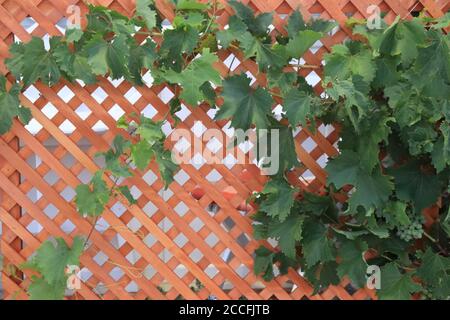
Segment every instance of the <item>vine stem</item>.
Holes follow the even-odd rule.
[[[217,12],[217,0],[214,0],[213,3],[213,11],[212,16],[211,16],[208,24],[204,32],[205,36],[206,35],[210,28],[211,28],[213,20],[214,20]]]
[[[434,243],[438,244],[436,243],[438,243],[436,239],[431,236],[430,234],[425,231],[423,231],[424,236],[428,238],[428,239]]]
[[[89,240],[92,235],[95,228],[96,227],[99,216],[95,217],[95,218],[94,222],[92,226],[84,243],[83,248],[86,249],[87,244]]]

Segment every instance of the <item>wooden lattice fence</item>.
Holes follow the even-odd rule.
[[[251,209],[245,201],[253,191],[260,191],[266,179],[254,165],[233,164],[232,158],[225,165],[193,163],[183,165],[167,191],[163,191],[163,185],[154,167],[123,182],[131,187],[138,204],[133,206],[117,201],[111,201],[91,237],[91,245],[81,258],[83,284],[76,297],[87,299],[205,299],[212,295],[220,299],[337,299],[374,299],[374,292],[366,289],[355,291],[347,281],[311,297],[311,286],[294,270],[267,284],[253,274],[253,252],[260,244],[252,238]],[[27,275],[13,270],[24,261],[48,238],[54,235],[68,240],[78,234],[88,234],[92,223],[79,216],[73,203],[74,188],[102,165],[94,158],[95,152],[107,150],[118,131],[114,122],[121,113],[142,112],[156,120],[161,119],[168,109],[169,89],[162,86],[131,87],[129,83],[104,79],[97,84],[86,86],[63,81],[51,88],[39,83],[28,88],[21,97],[22,103],[31,109],[34,119],[26,128],[16,120],[11,132],[0,138],[0,219],[2,223],[1,252],[4,257],[2,281],[5,299],[26,299]],[[412,11],[426,10],[430,16],[437,17],[450,9],[449,0],[245,0],[258,12],[275,11],[274,28],[282,30],[286,16],[296,8],[300,8],[305,17],[320,17],[337,21],[341,26],[304,56],[305,63],[320,66],[323,54],[329,51],[331,46],[349,37],[350,32],[344,25],[349,15],[359,18],[368,17],[367,6],[375,4],[388,13],[385,19],[390,22],[397,16],[409,17]],[[1,72],[7,73],[2,60],[7,57],[10,44],[17,40],[27,42],[34,36],[63,35],[68,5],[79,4],[83,15],[87,10],[86,4],[76,0],[0,0],[0,40]],[[319,192],[326,178],[323,168],[328,157],[336,154],[337,130],[322,125],[315,135],[305,129],[296,131],[296,148],[303,167],[290,174],[291,181],[313,192]],[[184,121],[177,126],[199,133],[208,127],[228,131],[227,122],[215,123],[208,108],[183,108],[180,114]],[[233,72],[250,72],[262,86],[265,80],[263,76],[257,76],[257,68],[253,62],[244,60],[238,52],[222,51],[217,67],[224,75],[232,63]],[[134,0],[100,0],[88,2],[109,7],[127,15],[132,15],[135,7]],[[321,70],[302,70],[303,75],[315,83],[319,94]],[[157,1],[158,7],[169,21],[173,15],[170,7],[163,1]],[[229,7],[217,13],[221,25],[225,25],[232,11]],[[237,148],[239,153],[248,154],[247,148]],[[165,126],[166,132],[170,133],[171,127]]]

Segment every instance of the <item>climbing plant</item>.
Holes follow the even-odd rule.
[[[116,123],[123,133],[115,138],[110,149],[96,155],[105,159],[105,166],[94,174],[90,182],[77,186],[75,203],[80,215],[97,219],[103,212],[112,197],[125,198],[132,206],[135,201],[129,189],[121,182],[155,162],[167,188],[177,169],[164,145],[165,135],[160,127],[168,121],[177,122],[176,114],[184,103],[194,107],[201,104],[214,108],[220,104],[215,120],[230,119],[234,128],[278,129],[280,137],[280,171],[271,177],[262,192],[254,194],[251,199],[259,211],[253,216],[255,237],[259,239],[277,239],[279,247],[262,246],[255,251],[254,271],[268,281],[292,268],[300,270],[318,292],[348,277],[356,288],[365,287],[367,265],[381,265],[381,287],[377,296],[387,299],[409,299],[413,293],[419,297],[436,299],[449,297],[450,243],[449,179],[450,175],[450,37],[442,30],[450,25],[449,14],[438,20],[423,16],[407,21],[397,19],[393,24],[370,30],[364,21],[349,18],[348,25],[353,31],[354,39],[334,46],[325,59],[323,85],[324,93],[320,97],[300,74],[302,68],[320,68],[303,64],[300,59],[313,45],[336,27],[335,22],[319,20],[305,21],[298,10],[287,18],[285,30],[271,30],[273,13],[254,14],[252,9],[235,0],[228,1],[235,13],[230,17],[227,29],[221,30],[215,20],[220,4],[216,1],[205,4],[192,0],[174,0],[175,14],[171,27],[167,27],[152,0],[137,0],[135,15],[130,18],[100,6],[90,6],[85,29],[69,28],[64,37],[50,37],[48,49],[40,38],[12,45],[6,64],[12,75],[0,78],[0,134],[8,131],[15,116],[25,124],[32,118],[31,112],[19,103],[19,91],[38,81],[52,87],[62,78],[92,84],[100,77],[122,78],[136,86],[144,85],[143,74],[149,69],[155,84],[167,84],[174,93],[167,115],[159,123],[138,114],[126,114]],[[293,132],[299,125],[314,130],[319,122],[336,125],[340,130],[339,155],[330,160],[326,168],[328,180],[322,193],[314,194],[301,189],[288,178],[289,172],[300,165],[295,150]],[[34,299],[64,298],[67,276],[64,271],[67,264],[77,264],[88,239],[76,238],[71,246],[58,237],[55,243],[47,241],[38,250],[30,262],[23,266],[38,272],[30,280],[29,295]],[[246,74],[232,74],[222,77],[212,65],[219,60],[217,51],[228,48],[242,52],[245,59],[253,60],[267,79],[266,86],[252,85]],[[271,112],[276,100],[282,102],[283,112],[281,121]],[[425,215],[426,209],[434,206],[439,212],[438,216]]]

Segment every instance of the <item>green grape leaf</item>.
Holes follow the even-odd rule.
[[[208,4],[201,3],[196,0],[178,0],[176,6],[177,9],[180,10],[195,10],[199,11],[204,10],[208,8]]]
[[[421,286],[416,283],[411,279],[413,274],[409,272],[401,273],[395,263],[389,263],[381,268],[381,289],[377,293],[380,300],[411,300],[411,294],[417,292],[421,291]]]
[[[304,31],[307,27],[303,17],[300,11],[299,10],[295,10],[289,17],[287,25],[287,29],[289,37],[291,39],[295,37],[299,34],[300,31]]]
[[[154,153],[150,144],[145,140],[142,140],[137,143],[132,145],[131,148],[131,158],[136,167],[141,170],[145,170],[152,159],[154,155]]]
[[[107,186],[102,177],[103,173],[102,171],[97,171],[93,177],[89,185],[85,184],[80,184],[76,189],[76,198],[75,200],[79,213],[83,215],[85,214],[89,216],[98,216],[102,214],[104,210],[105,206],[108,202],[110,198],[111,193]]]
[[[176,172],[179,168],[177,164],[172,160],[172,155],[170,151],[164,150],[162,145],[155,145],[155,160],[158,165],[159,171],[164,182],[166,189],[174,180],[174,176]]]
[[[296,58],[301,58],[307,51],[309,49],[319,40],[323,37],[323,34],[321,33],[310,30],[304,30],[298,32],[289,42],[286,47],[287,52],[291,57]]]
[[[303,224],[302,242],[303,253],[307,267],[311,268],[319,262],[323,263],[335,260],[335,249],[331,241],[327,236],[327,229],[324,225],[319,223],[315,220],[306,220]]]
[[[144,19],[147,29],[149,30],[153,29],[156,25],[156,13],[150,6],[154,4],[154,0],[137,0],[136,3],[136,14]]]
[[[215,119],[216,120],[231,118],[231,125],[235,128],[239,128],[245,130],[249,129],[253,123],[260,129],[267,128],[269,124],[267,116],[271,113],[271,108],[274,102],[270,94],[264,88],[260,87],[253,89],[250,86],[250,79],[244,74],[227,77],[223,83],[223,92],[224,102],[222,106],[216,114]]]
[[[126,37],[123,35],[119,35],[114,38],[112,42],[106,42],[103,38],[95,37],[87,42],[85,48],[88,59],[88,62],[91,67],[93,72],[98,75],[104,75],[111,69],[111,77],[114,79],[118,79],[128,74],[127,64],[129,53]]]
[[[14,84],[9,91],[10,92],[6,91],[6,79],[4,76],[0,76],[0,135],[5,133],[9,131],[12,125],[13,118],[19,115],[21,111],[19,96],[20,88],[18,84]]]
[[[337,271],[338,264],[334,261],[328,261],[323,263],[319,263],[311,267],[306,269],[304,273],[305,278],[314,286],[314,290],[312,296],[318,293],[325,288],[331,285],[339,285],[340,281]]]
[[[151,145],[152,145],[163,140],[164,140],[165,136],[161,128],[162,122],[156,122],[149,118],[142,116],[140,125],[137,128],[136,133],[140,135],[141,138],[145,140]]]
[[[424,209],[436,203],[440,194],[441,188],[438,177],[436,175],[423,172],[419,163],[413,161],[400,167],[389,169],[388,173],[394,177],[395,183],[396,194],[399,199],[405,201],[410,201],[413,203],[415,210],[419,213]]]
[[[339,255],[341,260],[337,268],[337,273],[341,279],[348,275],[353,284],[360,288],[365,286],[366,282],[366,278],[367,264],[364,258],[364,254],[368,249],[367,243],[363,241],[358,239],[359,240],[346,240],[341,246],[339,251]]]
[[[326,170],[329,175],[328,180],[328,184],[333,183],[337,188],[341,188],[345,185],[350,184],[354,186],[355,190],[350,197],[349,204],[351,210],[357,209],[360,205],[367,209],[374,207],[378,207],[383,206],[391,194],[393,189],[393,184],[388,176],[383,175],[379,167],[374,169],[373,172],[367,172],[361,164],[361,160],[359,155],[352,151],[344,150],[339,156],[328,163]]]
[[[19,43],[15,42],[9,47],[9,51],[10,57],[6,59],[5,60],[5,64],[11,72],[16,78],[17,79],[19,79],[23,71],[24,60],[25,48],[25,44],[21,42]]]
[[[24,45],[23,62],[22,70],[23,82],[25,87],[30,85],[40,79],[44,83],[50,86],[58,82],[60,78],[61,73],[55,60],[52,53],[54,48],[59,44],[60,38],[55,37],[51,38],[49,51],[45,50],[44,42],[41,38],[33,37],[29,42]]]
[[[40,277],[32,276],[30,284],[27,291],[30,297],[30,300],[62,300],[64,297],[66,284],[62,285],[52,285],[47,282],[44,278]]]
[[[190,105],[195,106],[201,101],[206,99],[202,90],[202,85],[207,82],[211,82],[217,85],[221,83],[220,73],[212,66],[218,61],[217,55],[210,53],[209,49],[204,49],[201,56],[190,63],[186,69],[179,73],[172,70],[163,71],[162,77],[169,82],[174,83],[178,83],[183,89],[180,98]]]
[[[425,45],[426,37],[424,26],[416,19],[409,21],[400,20],[399,15],[394,23],[390,27],[386,29],[381,37],[379,49],[380,53],[392,56],[400,56],[402,62],[405,66],[409,66],[418,55],[418,47]]]
[[[283,178],[279,178],[270,180],[265,186],[262,193],[267,198],[260,204],[259,210],[265,212],[270,216],[278,219],[282,222],[286,220],[289,215],[294,204],[294,195],[298,190],[291,187]]]
[[[192,53],[196,46],[199,39],[199,37],[197,29],[190,26],[183,26],[183,27],[171,30],[164,31],[164,40],[161,46],[160,52],[167,52],[168,58],[174,60],[180,57],[183,52],[188,53]]]
[[[65,32],[65,37],[66,41],[70,43],[78,41],[81,39],[84,33],[80,28],[76,27],[71,27],[73,28],[68,28]]]
[[[264,13],[259,15],[255,17],[254,12],[251,8],[245,5],[239,1],[231,0],[227,3],[235,10],[237,17],[243,21],[252,35],[257,36],[262,36],[266,34],[269,26],[272,23],[273,17],[271,13]]]
[[[291,89],[287,94],[285,98],[283,106],[290,124],[293,126],[300,124],[304,127],[307,127],[307,121],[311,119],[311,105],[313,100],[312,96],[302,91],[295,89]]]
[[[275,253],[263,246],[261,246],[255,250],[254,268],[254,272],[257,276],[262,274],[263,280],[269,281],[273,279],[273,266]]]
[[[325,58],[326,63],[324,70],[325,76],[334,79],[346,80],[352,77],[350,76],[360,76],[366,83],[371,83],[376,74],[376,64],[372,58],[372,51],[358,43],[353,42],[346,45],[335,45],[331,54],[327,55]]]
[[[68,265],[79,265],[79,258],[84,248],[84,241],[79,237],[75,237],[72,246],[69,248],[63,238],[56,238],[56,245],[50,240],[44,242],[36,252],[36,254],[32,259],[31,264],[42,276],[49,285],[66,285],[66,274],[65,270]]]
[[[277,239],[282,252],[288,257],[292,259],[296,259],[296,243],[301,240],[302,236],[302,227],[304,219],[304,216],[298,215],[292,215],[282,222],[276,221],[274,219],[273,223],[269,224],[267,237]]]
[[[136,202],[136,201],[131,193],[131,192],[128,186],[119,186],[118,189],[123,196],[127,199],[130,204],[135,204]]]

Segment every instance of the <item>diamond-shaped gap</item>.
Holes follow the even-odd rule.
[[[175,244],[180,248],[183,248],[188,241],[189,241],[187,237],[182,233],[179,233],[174,239]]]
[[[126,259],[133,265],[137,263],[137,262],[141,257],[141,255],[134,249],[133,249],[126,255]]]
[[[146,214],[148,217],[152,217],[158,210],[158,208],[150,201],[147,202],[147,203],[142,209]]]
[[[135,281],[131,281],[125,288],[126,291],[130,293],[137,293],[139,291],[139,287]]]
[[[221,225],[225,230],[229,232],[235,225],[235,224],[234,220],[230,217],[227,217],[221,224]]]
[[[327,137],[335,130],[333,126],[331,125],[327,125],[321,124],[318,129],[321,134],[325,137]]]
[[[143,273],[144,277],[148,279],[149,280],[151,280],[156,273],[157,273],[155,269],[150,265],[149,265],[144,269]]]
[[[113,79],[110,77],[108,77],[108,81],[116,88],[125,80],[123,77],[118,79]]]
[[[88,268],[84,267],[80,270],[80,272],[79,274],[81,281],[85,282],[89,280],[93,275],[93,274]]]
[[[209,265],[208,265],[205,271],[205,272],[210,279],[213,279],[219,272],[219,270],[214,266],[216,265],[211,264]]]
[[[55,25],[56,29],[57,27],[59,31],[64,34],[67,28],[67,21],[68,21],[66,17],[62,17],[60,20],[59,19]]]
[[[178,140],[174,146],[177,151],[181,153],[184,153],[190,148],[191,144],[184,136]]]
[[[111,207],[111,211],[119,218],[121,217],[126,210],[126,207],[119,201],[118,201]]]
[[[74,124],[70,121],[67,119],[60,124],[59,129],[66,134],[70,135],[71,134],[76,130],[76,128]]]
[[[101,87],[97,87],[91,94],[91,96],[97,103],[101,104],[108,96],[108,95]]]
[[[125,239],[119,234],[116,234],[115,236],[110,242],[113,247],[118,250],[126,243]]]
[[[153,85],[154,79],[151,74],[150,70],[146,72],[142,77],[143,81],[147,87],[151,87]]]
[[[315,71],[311,71],[305,78],[305,79],[309,85],[313,86],[313,87],[317,85],[321,80],[321,79],[317,74]]]
[[[54,105],[50,102],[48,102],[41,110],[46,116],[47,118],[51,119],[58,113],[58,109],[56,109]]]
[[[95,228],[98,232],[103,233],[107,230],[108,230],[110,226],[109,224],[104,218],[100,217],[95,225]]]
[[[61,230],[65,233],[67,234],[71,234],[75,229],[76,227],[72,222],[71,220],[67,219],[60,225]]]
[[[164,217],[160,222],[158,225],[159,228],[165,232],[167,232],[172,228],[173,224],[171,220],[167,217]]]
[[[65,86],[60,89],[57,93],[58,96],[66,103],[68,103],[75,95],[73,91],[65,85]]]
[[[173,93],[169,88],[165,87],[158,95],[158,96],[161,100],[162,101],[166,104],[174,97],[174,95]]]
[[[219,238],[213,233],[211,233],[205,238],[205,242],[209,245],[207,246],[213,247],[219,242]]]
[[[175,212],[181,217],[183,217],[189,210],[188,206],[182,201],[180,201],[174,208]]]
[[[142,227],[142,223],[135,217],[134,217],[128,222],[127,226],[129,229],[135,233]]]
[[[328,162],[328,156],[326,154],[322,154],[316,161],[319,165],[321,168],[325,168]]]
[[[221,180],[223,177],[216,169],[212,169],[205,178],[210,182],[213,183],[215,183]]]
[[[109,115],[115,120],[117,121],[119,118],[125,114],[125,112],[118,104],[114,104],[108,111]]]
[[[192,260],[196,263],[200,261],[203,257],[203,255],[201,251],[197,248],[195,248],[189,255],[190,259]]]
[[[170,188],[164,189],[166,188],[161,188],[158,194],[163,200],[167,202],[173,195],[174,194],[172,190]]]
[[[37,101],[36,100],[40,98],[41,94],[39,90],[33,85],[30,85],[23,93],[24,96],[33,103]]]
[[[99,266],[103,266],[109,259],[109,258],[104,252],[100,251],[93,257],[93,259]]]
[[[191,112],[182,102],[180,110],[175,113],[175,114],[181,121],[185,121],[185,120],[191,113]]]
[[[310,153],[317,147],[317,143],[310,137],[308,137],[308,138],[304,140],[301,144],[301,145],[306,152]]]
[[[39,25],[32,17],[27,17],[21,21],[20,25],[25,29],[27,33],[31,34]]]
[[[58,214],[59,213],[59,209],[51,203],[50,204],[46,206],[43,210],[43,211],[49,218],[53,220]]]
[[[60,194],[66,201],[70,202],[74,198],[76,194],[75,190],[71,187],[70,186],[66,186],[60,193]]]
[[[142,96],[140,93],[136,88],[132,87],[125,93],[124,97],[132,104],[135,104],[141,97]]]
[[[246,265],[242,264],[240,264],[236,271],[238,275],[242,278],[244,278],[248,275],[250,271]]]
[[[245,233],[241,233],[243,234],[240,234],[236,240],[238,244],[244,248],[245,248],[250,241],[250,237],[248,237]]]
[[[83,103],[79,105],[77,109],[75,109],[75,113],[83,120],[86,120],[92,112],[86,104]]]
[[[234,54],[230,54],[223,62],[227,68],[228,69],[232,72],[240,65],[240,61]]]
[[[204,224],[202,220],[198,217],[194,218],[189,225],[195,232],[198,232],[203,228]]]
[[[117,281],[124,276],[125,273],[123,271],[120,267],[116,266],[109,272],[109,275],[116,281]]]
[[[206,145],[206,146],[211,152],[215,154],[216,153],[220,150],[223,146],[222,142],[217,139],[216,137],[212,137],[208,142]]]
[[[155,237],[153,235],[149,234],[143,239],[143,241],[149,248],[153,246],[157,241]]]
[[[27,192],[27,197],[34,203],[36,203],[42,196],[42,194],[37,188],[33,187]]]
[[[187,268],[183,265],[181,264],[177,266],[174,271],[176,275],[180,278],[183,278],[188,272]]]
[[[107,131],[109,129],[106,125],[102,120],[98,120],[91,128],[94,132],[99,133]]]
[[[57,182],[60,178],[56,172],[52,170],[50,170],[45,174],[44,179],[48,184],[52,186],[53,185]]]
[[[237,160],[230,152],[222,161],[223,164],[230,170],[232,169],[237,162]]]
[[[39,133],[39,132],[43,127],[35,118],[31,119],[27,125],[25,125],[25,129],[30,133],[33,135],[35,135]]]
[[[34,220],[30,222],[26,227],[27,230],[34,235],[39,234],[43,229],[42,225],[38,222],[38,221]]]
[[[189,180],[190,176],[182,169],[181,169],[175,174],[174,179],[180,186],[182,186]]]
[[[212,216],[216,215],[219,211],[220,210],[220,206],[215,203],[216,202],[212,202],[207,206],[206,211]]]
[[[197,138],[200,138],[207,129],[203,124],[201,121],[195,121],[194,125],[191,128],[191,130]]]
[[[155,182],[158,180],[158,176],[151,170],[148,170],[143,177],[142,177],[145,182],[150,186]]]
[[[168,263],[172,257],[173,256],[171,252],[166,248],[164,248],[160,253],[158,256],[163,262]]]
[[[199,153],[197,153],[191,158],[190,163],[191,165],[198,170],[206,163],[206,161],[203,156]]]
[[[151,104],[148,104],[141,112],[141,114],[148,118],[152,119],[158,112]]]
[[[83,184],[88,184],[90,181],[92,177],[92,175],[89,170],[88,171],[85,167],[77,176]]]
[[[249,140],[245,140],[247,141],[242,142],[238,145],[239,149],[245,154],[247,154],[254,146],[254,144]]]

